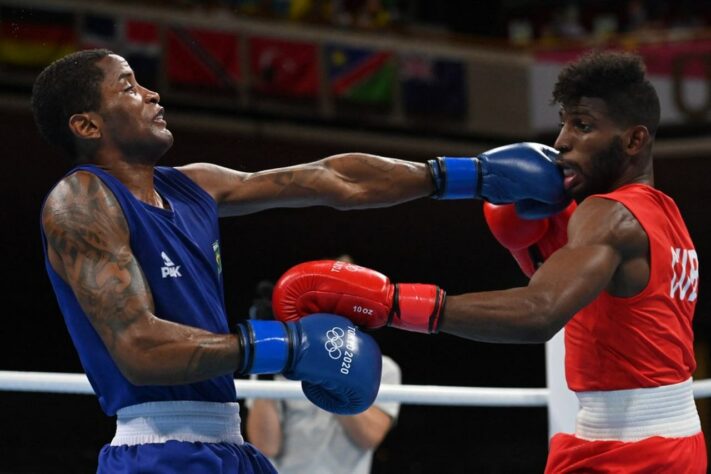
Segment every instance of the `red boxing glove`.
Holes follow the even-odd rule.
[[[553,253],[567,243],[567,224],[576,207],[574,200],[567,208],[555,215],[545,219],[531,220],[523,219],[517,215],[514,204],[497,205],[486,202],[484,204],[484,215],[492,233],[501,244],[508,249],[524,273],[530,278],[539,266]]]
[[[273,307],[276,318],[283,321],[291,321],[313,313],[332,313],[346,317],[358,325],[370,329],[379,328],[386,325],[411,331],[436,334],[443,309],[445,292],[435,285],[417,284],[392,284],[386,276],[373,270],[345,262],[330,260],[320,260],[298,264],[283,274],[276,284],[273,293]]]
[[[548,230],[541,240],[538,241],[536,246],[542,257],[541,263],[557,250],[567,244],[568,240],[567,230],[569,221],[577,206],[576,201],[571,201],[567,208],[560,212],[548,218],[549,226]]]

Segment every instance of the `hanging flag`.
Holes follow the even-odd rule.
[[[316,44],[310,43],[289,41],[273,38],[255,37],[250,39],[250,67],[255,91],[268,95],[282,96],[298,98],[317,98],[320,83],[319,79]]]
[[[629,51],[640,55],[644,60],[648,78],[657,91],[661,105],[661,123],[672,126],[688,126],[711,125],[711,97],[709,86],[711,82],[711,38],[700,37],[668,41],[663,39],[636,44],[634,49],[629,49],[632,45],[627,41],[618,41],[610,42],[603,47],[607,50]],[[528,93],[531,98],[531,127],[538,133],[550,133],[558,122],[558,108],[550,105],[552,89],[560,72],[568,62],[578,59],[589,50],[583,47],[538,50],[533,56],[534,60],[529,69],[529,89]]]
[[[113,50],[119,47],[121,33],[119,33],[121,27],[117,25],[117,21],[115,17],[107,15],[93,14],[87,14],[82,19],[81,28],[80,47],[83,49],[93,49],[104,48]]]
[[[118,54],[135,53],[141,52],[147,55],[156,56],[160,54],[160,32],[158,23],[115,16],[98,14],[87,14],[82,20],[80,45],[83,49],[98,48],[105,48],[113,50]]]
[[[466,115],[467,109],[467,99],[466,76],[464,64],[456,61],[435,58],[428,56],[414,54],[402,56],[400,63],[400,77],[404,112],[409,115],[418,115],[439,116],[449,118],[460,118]]]
[[[76,38],[74,26],[75,16],[72,12],[50,9],[35,9],[1,6],[0,14],[0,63],[25,68],[41,68],[77,49]]]
[[[141,85],[153,89],[157,87],[158,81],[161,51],[160,32],[158,23],[117,16],[96,14],[86,14],[82,20],[80,45],[82,49],[106,48],[125,58],[133,70],[138,81]]]
[[[391,102],[394,88],[395,66],[392,53],[348,46],[331,44],[326,46],[327,67],[331,93],[336,98],[358,103],[373,104],[385,104]]]
[[[153,90],[158,90],[161,54],[160,30],[158,24],[151,22],[133,19],[123,19],[123,32],[124,42],[120,50],[133,69],[136,77],[143,86]]]
[[[241,77],[239,57],[238,39],[235,34],[189,28],[171,27],[168,32],[168,46],[166,66],[168,80],[171,85],[181,87],[195,87],[200,88],[236,90]]]

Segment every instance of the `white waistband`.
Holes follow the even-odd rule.
[[[129,406],[118,410],[116,435],[111,442],[112,446],[154,443],[163,443],[170,440],[190,442],[227,443],[244,444],[240,429],[239,404],[196,401],[166,401],[164,402],[150,402]]]
[[[696,435],[701,429],[692,390],[692,379],[677,384],[650,388],[609,391],[577,392],[580,406],[576,421],[576,437],[589,440],[606,440],[635,441],[654,436],[675,438]]]

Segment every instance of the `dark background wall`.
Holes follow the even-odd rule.
[[[526,283],[508,253],[498,246],[485,227],[479,201],[442,202],[422,200],[388,209],[342,212],[329,209],[276,210],[222,221],[222,252],[229,313],[234,322],[246,315],[258,280],[275,278],[292,265],[305,260],[349,254],[360,264],[378,269],[397,281],[436,282],[453,294],[477,290],[498,289]],[[82,370],[59,313],[43,265],[38,222],[42,197],[67,168],[55,151],[48,148],[37,137],[29,114],[24,111],[0,111],[0,138],[3,173],[0,200],[3,300],[0,369],[11,370],[77,372]],[[506,473],[543,471],[547,448],[547,421],[545,408],[432,407],[404,405],[397,425],[375,456],[375,473],[476,472]],[[0,472],[94,472],[99,448],[113,436],[113,420],[103,415],[94,397],[88,396],[0,392]],[[545,387],[544,350],[542,345],[518,346],[493,345],[464,341],[447,335],[427,336],[386,329],[374,334],[384,350],[401,364],[405,384],[523,387]],[[177,141],[162,164],[176,165],[194,161],[209,161],[248,171],[303,162],[345,151],[384,152],[369,148],[367,143],[349,149],[336,145],[279,140],[225,133],[210,133],[189,127],[171,126]],[[701,260],[701,291],[696,322],[700,364],[708,365],[709,308],[711,298],[706,296],[704,274],[706,255],[711,254],[711,228],[708,217],[711,195],[706,176],[711,166],[703,157],[657,161],[655,170],[657,186],[675,198],[687,220]],[[429,158],[410,153],[399,157],[420,161]],[[709,376],[707,368],[696,375]]]

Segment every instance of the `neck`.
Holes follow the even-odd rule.
[[[163,201],[154,188],[154,163],[149,163],[128,161],[121,159],[100,159],[93,161],[96,165],[113,176],[125,185],[136,198],[148,204],[158,207],[163,207]]]
[[[653,160],[650,157],[639,162],[637,166],[630,167],[626,173],[622,176],[618,187],[627,184],[645,184],[650,186],[654,186]]]

